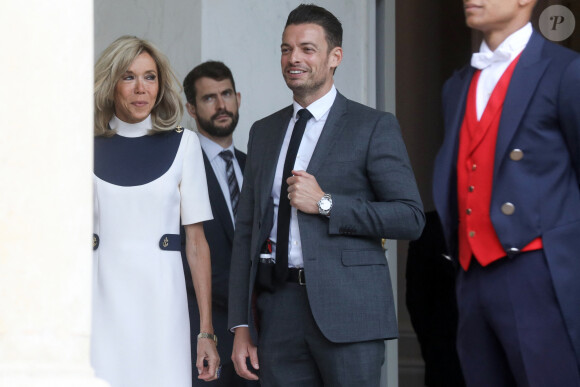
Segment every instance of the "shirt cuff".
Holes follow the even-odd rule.
[[[235,329],[239,327],[248,327],[248,325],[246,324],[242,324],[244,325],[238,325],[231,328],[230,327],[230,332],[235,333]]]

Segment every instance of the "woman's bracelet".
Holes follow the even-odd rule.
[[[205,332],[200,332],[197,337],[199,341],[200,338],[205,338],[212,339],[215,343],[216,347],[218,343],[218,339],[216,335],[214,334],[209,333]]]

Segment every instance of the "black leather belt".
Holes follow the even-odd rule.
[[[291,282],[296,283],[303,286],[306,284],[305,277],[304,268],[288,268],[288,273],[287,282]]]

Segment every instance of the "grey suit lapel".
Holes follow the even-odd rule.
[[[261,150],[253,150],[253,152],[262,152],[261,160],[264,172],[261,176],[260,183],[262,198],[260,202],[261,210],[261,214],[266,214],[268,205],[271,203],[271,193],[275,176],[276,168],[285,134],[292,116],[294,106],[290,105],[275,116],[273,117],[270,128],[265,128],[271,136],[266,146]]]
[[[331,108],[327,119],[318,141],[307,169],[308,173],[315,175],[325,159],[328,153],[332,148],[334,144],[340,136],[340,133],[346,128],[346,121],[342,118],[347,112],[347,99],[341,94],[338,92],[336,98]]]

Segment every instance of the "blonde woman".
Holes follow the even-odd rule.
[[[212,218],[200,145],[195,133],[177,126],[183,113],[178,84],[165,56],[149,42],[135,37],[123,36],[111,44],[102,54],[95,67],[95,120],[94,211],[93,333],[91,345],[91,359],[97,375],[115,387],[190,387],[192,379],[189,324],[184,274],[180,253],[180,219],[186,230],[186,254],[191,270],[201,317],[201,333],[198,339],[196,365],[200,379],[208,381],[218,378],[219,358],[211,318],[211,271],[209,250],[201,223]]]

